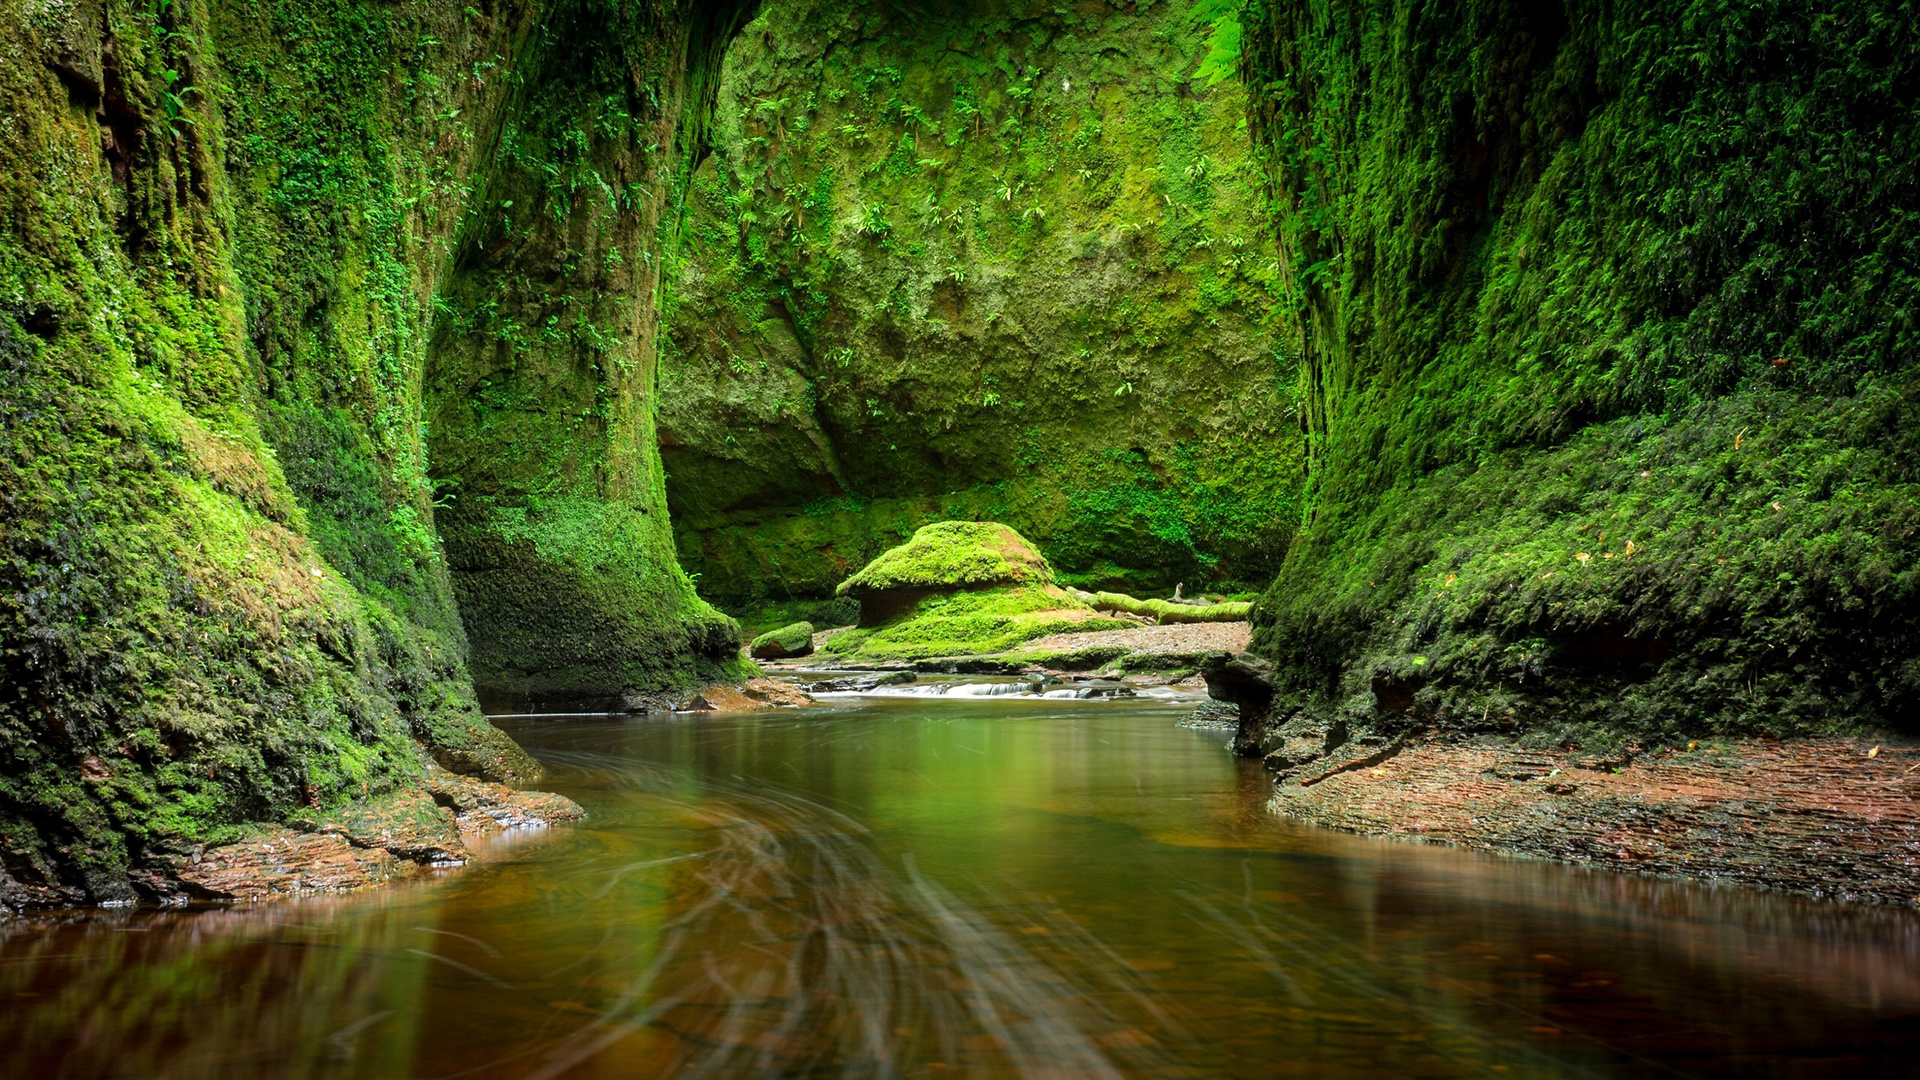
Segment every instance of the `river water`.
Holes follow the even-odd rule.
[[[1894,1076],[1920,1071],[1920,916],[1619,875],[1312,830],[1265,815],[1266,778],[1223,751],[1224,733],[1178,728],[1172,703],[905,698],[743,716],[500,721],[552,769],[548,785],[587,807],[588,824],[506,838],[480,864],[361,896],[236,909],[104,913],[0,923],[0,1074],[22,1077],[851,1077]]]

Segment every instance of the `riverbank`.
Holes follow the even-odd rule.
[[[1339,830],[1547,858],[1626,872],[1671,875],[1847,900],[1902,905],[1920,904],[1920,747],[1881,745],[1862,739],[1767,740],[1729,739],[1643,754],[1592,755],[1575,750],[1536,750],[1501,742],[1462,743],[1416,737],[1383,746],[1357,745],[1293,766],[1280,749],[1268,761],[1280,769],[1270,809],[1288,817]]]
[[[486,841],[503,833],[541,829],[584,819],[584,810],[567,798],[546,792],[524,791],[431,768],[418,785],[282,824],[261,823],[238,841],[217,845],[200,845],[138,869],[133,877],[144,898],[168,906],[183,906],[192,901],[256,903],[295,897],[353,892],[401,880],[435,869],[465,865],[490,845]],[[0,909],[85,906],[82,898],[22,881],[0,896]]]

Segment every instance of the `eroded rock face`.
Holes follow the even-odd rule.
[[[698,600],[673,560],[650,425],[658,227],[681,116],[698,113],[701,75],[743,13],[733,2],[613,5],[511,0],[478,8],[421,0],[302,10],[297,34],[274,5],[163,4],[136,18],[91,0],[11,7],[0,24],[0,358],[0,900],[115,903],[158,896],[182,854],[312,812],[413,794],[431,763],[491,780],[533,781],[539,768],[477,709],[474,666],[508,683],[619,692],[669,685],[736,662],[738,630]],[[575,201],[574,184],[620,195]]]
[[[1920,164],[1920,117],[1908,95],[1887,93],[1920,73],[1909,9],[1890,0],[1851,4],[1845,29],[1799,3],[1645,5],[1463,3],[1401,35],[1376,30],[1413,7],[1383,0],[1339,6],[1281,0],[1248,10],[1244,60],[1252,83],[1289,89],[1254,99],[1251,126],[1271,172],[1283,264],[1334,269],[1300,294],[1304,347],[1297,380],[1309,426],[1315,508],[1254,617],[1254,651],[1277,661],[1279,682],[1325,720],[1371,699],[1371,720],[1420,716],[1454,726],[1486,716],[1525,727],[1821,735],[1849,726],[1916,728],[1920,694],[1920,322],[1886,315],[1916,309],[1916,234],[1886,227],[1915,214],[1907,179]]]
[[[1284,366],[1295,338],[1270,243],[1259,238],[1262,197],[1244,127],[1247,95],[1239,83],[1184,79],[1208,45],[1183,5],[915,4],[788,0],[771,5],[728,54],[710,157],[694,175],[662,368],[662,447],[680,557],[714,599],[732,607],[788,597],[825,597],[848,574],[929,522],[963,517],[1003,521],[1036,543],[1075,584],[1159,596],[1179,581],[1266,584],[1299,517],[1301,434]]]

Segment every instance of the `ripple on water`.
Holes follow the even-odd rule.
[[[989,1077],[1891,1075],[1908,1071],[1920,1009],[1920,926],[1913,915],[1354,838],[1290,826],[1265,816],[1266,777],[1222,752],[1219,733],[1177,729],[1175,706],[994,697],[880,700],[759,716],[509,723],[592,818],[436,880],[355,897],[241,910],[116,912],[0,921],[0,1071],[19,1076],[985,1076]]]

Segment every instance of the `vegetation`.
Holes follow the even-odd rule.
[[[908,607],[875,626],[863,625],[828,638],[819,651],[847,662],[865,664],[979,656],[1005,652],[1031,639],[1056,634],[1127,628],[1139,623],[1100,616],[1058,586],[1021,585],[935,593],[914,599]]]
[[[481,716],[468,663],[469,631],[484,671],[500,638],[558,668],[570,638],[531,640],[532,618],[578,600],[595,640],[551,686],[616,695],[693,679],[701,656],[735,655],[731,624],[696,600],[671,551],[648,431],[652,308],[631,303],[629,280],[550,284],[514,256],[568,228],[631,238],[631,257],[649,256],[681,106],[709,54],[682,7],[510,1],[483,11],[427,1],[291,0],[272,4],[107,2],[12,5],[0,17],[0,109],[9,124],[0,157],[0,902],[124,901],[163,890],[170,865],[255,828],[417,787],[429,763],[498,780],[533,781],[539,767]],[[513,308],[485,327],[521,401],[548,392],[487,451],[455,452],[464,431],[444,397],[468,368],[465,280],[495,269],[516,282],[509,299],[553,293],[554,333],[585,334],[574,314],[617,307],[634,320],[593,369]],[[580,115],[594,119],[590,144],[522,137],[538,110],[610,91]],[[607,196],[591,178],[617,175],[656,141],[666,145],[616,223],[595,215]],[[488,176],[498,138],[511,144],[512,175]],[[538,248],[563,265],[579,257],[573,240]],[[557,49],[579,70],[570,82],[551,78]],[[619,304],[588,303],[598,288],[619,291]],[[725,16],[697,24],[726,40]],[[506,200],[534,211],[508,224]],[[575,454],[532,461],[563,441]]]
[[[908,542],[885,552],[836,587],[837,595],[858,599],[886,591],[931,589],[946,590],[995,585],[1023,584],[1052,585],[1053,573],[1045,558],[1012,528],[993,522],[940,522],[919,528]]]
[[[749,654],[756,659],[780,659],[809,655],[813,650],[812,638],[815,631],[811,623],[803,621],[787,625],[754,638],[749,647]]]
[[[1038,551],[1014,530],[1000,523],[941,522],[921,527],[908,542],[882,554],[839,586],[838,593],[861,601],[861,625],[827,639],[821,650],[850,662],[869,663],[1000,653],[1030,639],[1051,634],[1132,626],[1137,623],[1097,617],[1086,602],[1054,584],[1051,567]]]
[[[1163,624],[1214,622],[1239,622],[1247,619],[1252,605],[1248,602],[1192,603],[1154,599],[1139,599],[1123,594],[1099,592],[1086,599],[1095,609],[1152,618]]]
[[[1177,3],[1052,10],[993,2],[950,7],[795,2],[768,4],[730,52],[721,85],[713,157],[694,174],[663,347],[661,434],[679,556],[710,597],[756,622],[758,605],[829,594],[844,576],[932,520],[1004,521],[1044,548],[1063,582],[1151,594],[1185,581],[1223,590],[1265,587],[1297,521],[1301,457],[1287,337],[1274,321],[1279,272],[1260,227],[1260,181],[1239,84],[1194,77],[1210,29]]]
[[[1277,659],[1281,684],[1312,712],[1393,727],[1407,715],[1459,725],[1659,737],[1679,732],[1811,732],[1863,724],[1910,726],[1920,702],[1920,510],[1914,259],[1920,212],[1908,185],[1920,140],[1910,91],[1920,59],[1903,5],[1871,2],[1832,13],[1793,3],[1459,5],[1439,12],[1397,0],[1360,4],[1268,0],[1249,12],[1243,32],[1257,138],[1269,167],[1288,298],[1299,320],[1312,479],[1306,527],[1255,614],[1255,648]]]
[[[1778,0],[1645,4],[1275,0],[1058,8],[769,2],[764,9],[688,0],[275,0],[58,0],[0,15],[0,901],[118,901],[154,895],[197,848],[417,794],[428,766],[527,783],[539,767],[483,718],[480,700],[627,703],[746,671],[739,625],[695,594],[695,580],[779,644],[861,617],[826,647],[845,662],[894,663],[1006,651],[1048,633],[1132,625],[1095,607],[1169,621],[1237,617],[1245,608],[1136,600],[1184,581],[1211,593],[1267,588],[1250,613],[1287,705],[1340,732],[1434,723],[1563,741],[1907,726],[1920,711],[1920,208],[1915,23],[1905,5],[1875,0],[1830,10]],[[1107,647],[1050,653],[1064,665],[1135,664]]]

